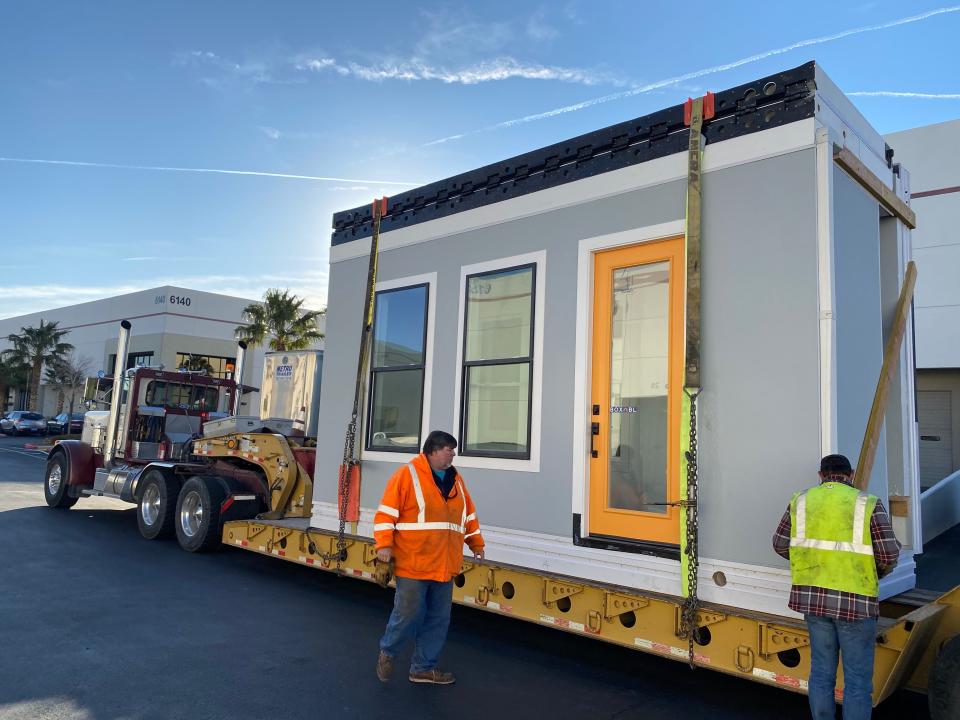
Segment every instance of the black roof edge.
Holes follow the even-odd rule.
[[[687,150],[683,103],[668,108],[423,186],[391,197],[387,213],[381,220],[381,232],[387,232],[630,166]],[[702,125],[706,144],[737,137],[813,117],[815,112],[815,83],[816,63],[811,61],[793,69],[777,73],[715,94],[715,117]],[[372,232],[372,211],[369,205],[333,214],[332,246],[336,246],[370,236]]]

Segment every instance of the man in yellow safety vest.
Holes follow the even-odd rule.
[[[877,497],[859,491],[853,487],[853,469],[844,455],[828,455],[821,460],[820,484],[794,495],[773,537],[774,551],[790,561],[792,581],[789,608],[804,615],[808,627],[811,651],[811,668],[808,685],[809,703],[813,719],[835,718],[837,658],[842,658],[844,679],[843,700],[843,720],[857,720],[870,717],[872,708],[872,682],[878,611],[879,578],[890,572],[896,564],[900,547],[882,503]]]

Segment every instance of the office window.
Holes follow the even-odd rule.
[[[142,352],[128,353],[127,358],[126,369],[130,369],[143,366],[147,367],[151,366],[154,354],[153,350]],[[108,369],[108,373],[112,374],[116,361],[116,354],[109,354]]]
[[[460,423],[461,455],[530,459],[531,391],[532,387],[535,265],[522,266],[466,276],[466,292]]]
[[[209,376],[222,379],[233,379],[236,359],[231,357],[214,356],[180,352],[176,353],[176,368],[197,371],[206,370]]]
[[[424,284],[377,292],[375,298],[368,426],[366,449],[379,451],[418,452],[421,442],[421,424],[423,397],[428,300],[429,286]]]

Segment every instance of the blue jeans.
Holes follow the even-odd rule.
[[[451,611],[453,581],[441,582],[397,577],[394,606],[384,634],[380,641],[380,651],[394,658],[412,636],[416,642],[409,672],[422,672],[435,668],[447,637]]]
[[[843,706],[843,720],[865,720],[871,718],[874,659],[877,619],[873,618],[856,621],[845,621],[807,614],[805,618],[808,627],[811,647],[811,668],[808,693],[811,712],[814,720],[834,720],[836,711],[835,692],[838,657],[842,658],[844,679]]]

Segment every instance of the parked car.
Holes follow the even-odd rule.
[[[45,418],[39,413],[27,411],[13,411],[5,418],[0,421],[0,431],[10,435],[32,434],[39,435],[45,434],[47,430],[47,426]]]
[[[65,412],[59,414],[54,417],[47,420],[46,425],[47,434],[78,434],[82,432],[84,417],[84,413],[75,412],[71,414]]]

